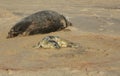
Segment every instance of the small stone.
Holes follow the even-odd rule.
[[[9,75],[12,75],[13,73],[13,71],[9,69],[7,70]]]

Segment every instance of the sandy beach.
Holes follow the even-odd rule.
[[[0,0],[0,76],[120,76],[120,54],[119,56],[120,50],[120,0],[68,0],[70,1],[64,0],[49,0],[51,1],[45,0],[23,0],[19,1],[15,0]],[[9,39],[6,39],[8,32],[12,26],[23,18],[30,15],[34,13],[43,10],[53,10],[58,12],[63,15],[72,22],[73,26],[67,28],[71,30],[72,31],[62,31],[54,32],[47,34],[41,34],[23,37],[17,37]],[[50,36],[51,35],[56,36],[60,36],[60,37],[79,44],[81,46],[78,48],[72,48],[50,49],[44,49],[41,48],[37,49],[32,47],[40,41],[40,40],[46,36]]]

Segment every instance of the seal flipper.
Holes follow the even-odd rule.
[[[29,26],[32,22],[30,21],[25,21],[27,20],[23,21],[24,20],[21,21],[16,24],[14,24],[16,25],[12,27],[10,31],[9,33],[8,31],[8,35],[7,38],[12,38],[18,36],[18,35],[23,33]]]

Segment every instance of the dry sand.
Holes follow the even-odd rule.
[[[45,0],[20,0],[22,1],[16,0],[0,0],[0,76],[120,76],[120,54],[119,56],[120,50],[120,17],[120,0],[66,0],[49,0],[51,1]],[[7,34],[11,27],[17,22],[21,19],[35,12],[43,10],[47,10],[53,10],[63,14],[64,15],[73,23],[73,26],[68,28],[72,30],[70,31],[62,31],[41,35],[36,35],[25,37],[19,37],[8,39],[6,39]],[[56,35],[74,42],[80,44],[80,48],[63,48],[58,50],[56,49],[36,49],[32,47],[34,45],[44,37],[49,35]]]

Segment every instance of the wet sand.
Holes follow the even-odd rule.
[[[94,1],[88,0],[68,0],[70,1],[62,0],[61,1],[55,0],[48,1],[46,0],[42,1],[36,0],[35,1],[31,0],[21,0],[23,1],[9,0],[11,1],[0,0],[0,54],[0,75],[3,76],[36,76],[90,76],[119,76],[120,74],[120,57],[119,53],[120,47],[120,30],[119,32],[120,26],[119,27],[120,21],[120,1],[118,0],[112,1],[114,0],[92,0]],[[53,10],[63,14],[65,16],[73,23],[73,27],[69,27],[67,28],[72,30],[70,31],[63,31],[55,32],[47,34],[40,34],[31,36],[23,37],[19,37],[8,39],[6,39],[7,34],[11,27],[17,22],[23,18],[29,15],[38,11],[45,10]],[[49,35],[56,35],[69,40],[76,43],[80,44],[80,48],[72,48],[52,49],[37,49],[33,48],[34,45],[44,37]]]

